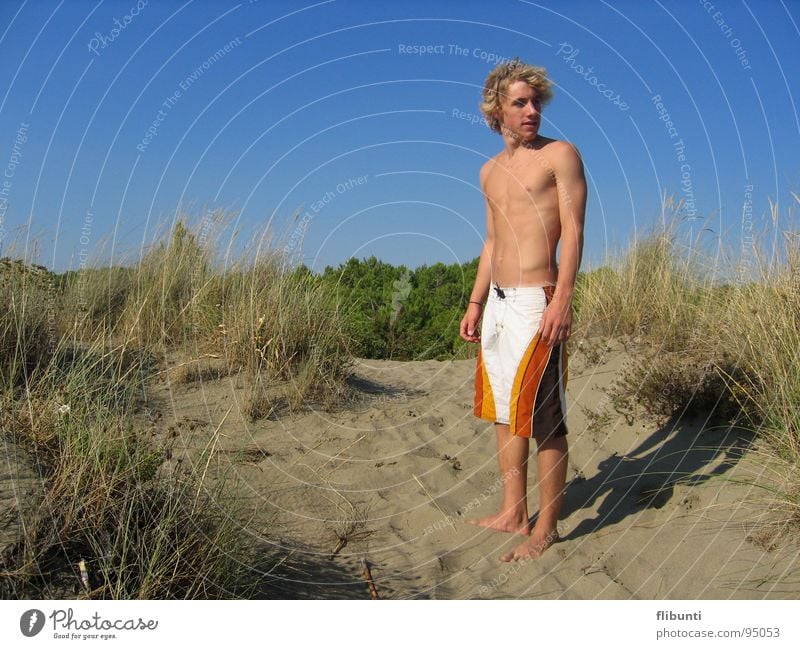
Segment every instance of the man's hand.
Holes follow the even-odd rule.
[[[572,310],[572,304],[570,299],[564,299],[554,296],[544,311],[539,330],[542,341],[551,346],[559,343],[566,342],[571,334],[572,320],[573,315]]]
[[[480,335],[478,328],[482,313],[482,307],[478,304],[470,303],[464,316],[460,324],[460,334],[462,338],[468,342],[480,343]]]

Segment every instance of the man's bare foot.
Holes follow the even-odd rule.
[[[511,552],[507,553],[500,557],[500,560],[506,562],[512,562],[520,560],[539,558],[549,547],[559,539],[558,530],[553,530],[545,534],[540,534],[535,529],[530,538],[519,545]]]
[[[466,519],[467,523],[480,526],[498,531],[521,534],[526,536],[530,534],[530,528],[527,516],[520,516],[512,513],[502,512],[494,515],[478,519]]]

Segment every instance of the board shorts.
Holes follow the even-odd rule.
[[[554,287],[500,287],[493,284],[484,310],[481,328],[481,341],[476,366],[474,412],[475,416],[501,424],[509,424],[511,433],[523,437],[535,437],[538,441],[567,435],[565,392],[568,374],[566,346],[561,343],[551,346],[541,341],[538,331],[545,308],[552,299]]]

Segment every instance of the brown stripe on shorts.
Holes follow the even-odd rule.
[[[566,350],[562,343],[553,346],[549,361],[544,371],[536,398],[533,420],[533,436],[539,442],[555,437],[565,436],[568,432],[561,400],[561,388],[559,372],[559,360],[563,353],[563,385],[566,386],[567,363]]]

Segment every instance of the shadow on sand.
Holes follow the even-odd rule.
[[[249,566],[248,571],[250,578],[248,599],[342,599],[350,600],[371,598],[367,584],[356,561],[333,561],[321,556],[319,552],[293,543],[275,542],[262,541],[259,546],[263,552],[263,564]]]
[[[662,508],[673,496],[676,485],[697,486],[724,475],[735,465],[752,443],[754,435],[749,431],[728,425],[706,427],[706,422],[673,416],[626,456],[613,455],[599,464],[598,473],[590,479],[575,478],[567,485],[562,513],[563,519],[581,509],[592,509],[593,503],[603,499],[594,518],[584,520],[562,538],[569,541],[599,531],[647,508]],[[711,471],[703,470],[711,464],[717,464]]]

